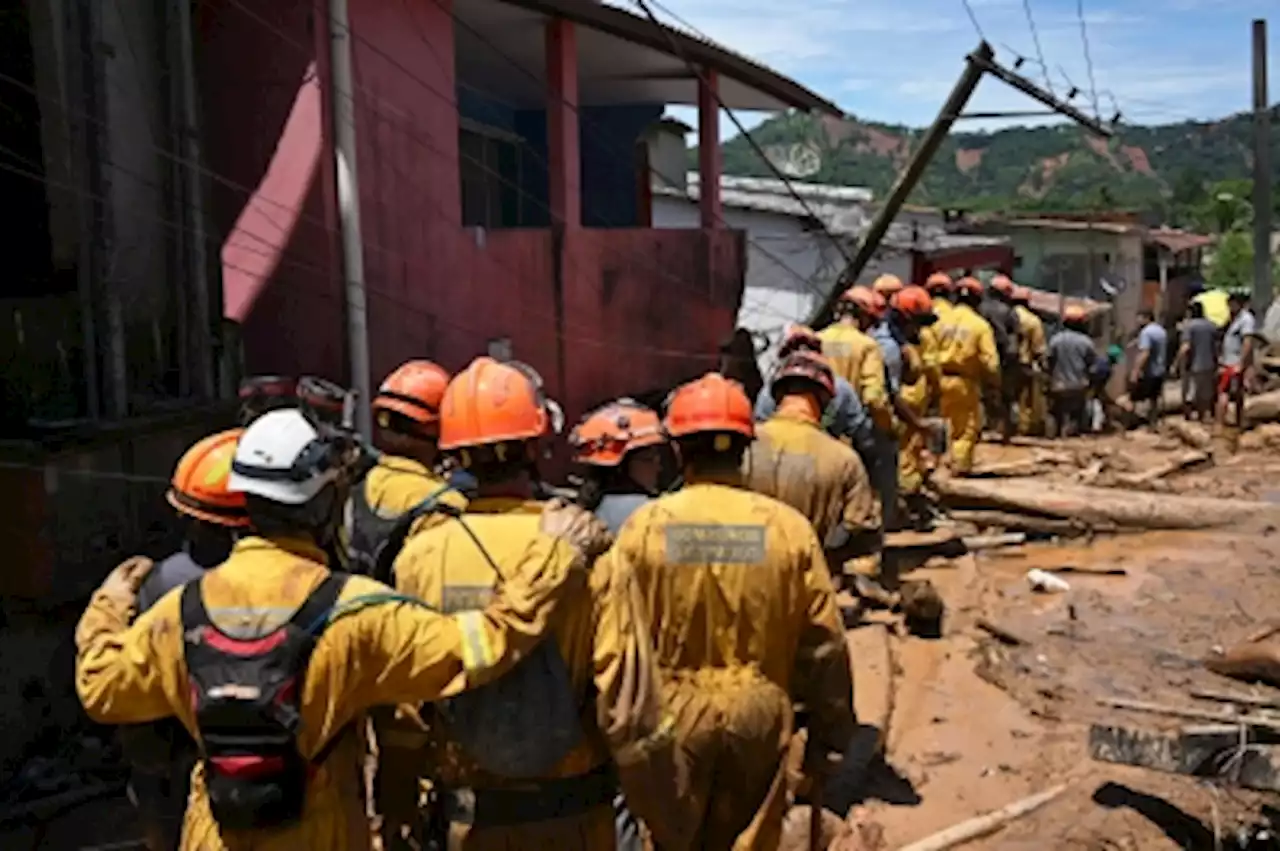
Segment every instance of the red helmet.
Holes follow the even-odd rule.
[[[570,434],[569,442],[577,462],[594,466],[611,467],[619,466],[630,451],[663,443],[666,439],[659,416],[656,412],[630,399],[620,399],[586,415],[583,420]]]
[[[1062,314],[1063,323],[1077,324],[1081,324],[1087,321],[1088,315],[1082,306],[1073,304],[1065,307]]]
[[[245,493],[228,490],[232,467],[239,439],[245,429],[237,428],[206,437],[189,448],[178,461],[165,499],[180,513],[206,522],[228,527],[245,527],[249,525]]]
[[[806,351],[798,351],[793,353],[780,363],[771,380],[771,391],[777,399],[782,382],[792,379],[801,379],[820,389],[828,400],[835,395],[835,379],[829,361],[820,354]]]
[[[885,312],[887,305],[883,296],[866,286],[858,285],[851,288],[844,293],[843,300],[852,305],[856,311],[863,313],[877,320],[881,319]]]
[[[380,425],[385,426],[391,421],[386,414],[397,414],[421,428],[434,428],[438,422],[440,407],[449,379],[448,373],[441,367],[432,362],[424,360],[412,360],[403,364],[385,378],[373,400],[372,409],[378,419]]]
[[[534,440],[547,434],[551,426],[551,417],[538,375],[520,365],[499,362],[489,357],[479,357],[449,382],[441,402],[439,446],[444,451],[515,441]]]
[[[962,294],[977,296],[981,296],[985,293],[985,288],[980,280],[971,276],[967,276],[960,279],[956,284],[956,291]]]
[[[741,384],[718,373],[709,373],[703,377],[677,388],[669,399],[664,423],[667,433],[675,439],[702,433],[729,432],[753,439],[755,432],[752,406]]]
[[[1015,304],[1029,305],[1031,300],[1031,292],[1030,288],[1023,286],[1018,286],[1013,289],[1012,300]]]

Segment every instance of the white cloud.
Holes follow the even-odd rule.
[[[666,0],[662,4],[711,38],[790,75],[860,117],[919,126],[932,120],[963,68],[963,57],[979,40],[960,0],[820,0],[784,7],[770,0]],[[1249,19],[1263,15],[1276,0],[1172,0],[1164,5],[1130,0],[1086,0],[1085,23],[1100,114],[1110,117],[1113,96],[1130,119],[1144,123],[1217,117],[1249,107]],[[1090,80],[1075,0],[1030,0],[1052,88],[1065,95],[1069,79],[1082,93],[1072,102],[1091,113]],[[1038,62],[1021,0],[969,0],[983,32],[1002,62],[1011,66],[1019,53],[1027,58],[1020,72],[1044,86],[1046,74]],[[1037,103],[993,79],[984,80],[968,109],[985,112],[1039,109]],[[992,128],[1013,123],[1044,123],[1055,119],[964,121],[963,130]],[[1272,67],[1280,69],[1280,40],[1272,36]],[[663,8],[654,7],[661,19],[671,20]],[[611,1],[635,9],[627,0]]]

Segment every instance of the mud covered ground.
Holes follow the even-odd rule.
[[[884,848],[896,849],[963,820],[1063,782],[1071,783],[1064,796],[988,837],[963,846],[974,849],[1231,849],[1235,829],[1259,821],[1268,796],[1212,786],[1194,779],[1093,762],[1086,753],[1089,723],[1104,722],[1160,730],[1180,722],[1101,706],[1098,698],[1120,697],[1223,712],[1225,706],[1192,699],[1189,690],[1203,688],[1280,697],[1280,691],[1237,684],[1204,670],[1199,662],[1216,647],[1230,646],[1280,615],[1280,535],[1265,527],[1209,533],[1150,533],[1097,538],[1093,542],[1039,543],[988,551],[946,562],[935,559],[911,577],[928,576],[950,606],[941,639],[924,640],[869,626],[854,630],[853,647],[877,645],[857,633],[886,634],[893,675],[855,659],[860,709],[891,703],[887,764],[870,787],[860,817],[884,827]],[[1280,493],[1280,456],[1255,434],[1244,437],[1248,452],[1229,456],[1218,445],[1220,463],[1169,478],[1151,489],[1274,501]],[[1171,439],[1143,433],[1063,442],[1058,448],[1089,457],[1115,458],[1115,468],[1138,470],[1153,466],[1186,447]],[[1121,568],[1125,575],[1062,574],[1072,587],[1063,594],[1034,594],[1024,576],[1031,567],[1051,570],[1065,566]],[[983,617],[1027,639],[1029,645],[1009,647],[974,626]],[[983,446],[979,461],[995,464],[1030,456],[1031,448]],[[1078,472],[1065,467],[1049,475],[1066,479]]]
[[[1097,538],[1091,542],[1039,543],[986,551],[952,560],[935,558],[909,576],[932,580],[949,605],[940,639],[901,635],[892,616],[876,612],[850,633],[860,717],[867,725],[888,726],[888,756],[859,788],[830,790],[882,839],[874,844],[838,846],[863,851],[899,849],[934,832],[1065,781],[1071,785],[1062,798],[963,848],[1011,851],[1050,849],[1230,849],[1236,828],[1259,822],[1270,797],[1222,788],[1189,778],[1093,762],[1087,755],[1088,727],[1099,721],[1161,729],[1177,721],[1099,706],[1099,698],[1119,697],[1222,710],[1188,695],[1196,687],[1280,697],[1280,691],[1236,684],[1203,670],[1199,661],[1212,651],[1243,639],[1280,615],[1280,533],[1265,527],[1194,533],[1151,533]],[[1217,462],[1160,480],[1147,489],[1280,502],[1280,431],[1246,434],[1234,455],[1225,443],[1212,444]],[[126,799],[118,795],[71,809],[44,824],[0,831],[0,849],[132,849],[139,833]],[[1078,464],[1060,463],[1042,475],[1069,480],[1103,461],[1095,482],[1155,466],[1188,446],[1181,438],[1145,433],[1057,442],[1050,451],[1076,456]],[[1024,576],[1031,567],[1051,570],[1065,566],[1123,568],[1124,575],[1063,574],[1072,587],[1064,594],[1034,594]],[[1037,448],[983,445],[979,462],[997,464],[1032,458]],[[1016,633],[1030,643],[1016,648],[1001,644],[975,626],[982,617]]]

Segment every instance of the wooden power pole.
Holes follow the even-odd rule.
[[[1271,187],[1272,172],[1270,138],[1271,113],[1268,95],[1267,72],[1267,36],[1265,19],[1259,19],[1252,22],[1253,66],[1254,147],[1253,180],[1254,234],[1254,268],[1252,298],[1252,307],[1257,315],[1265,315],[1272,298],[1271,263],[1272,200]]]
[[[895,184],[884,204],[862,239],[856,255],[836,281],[831,291],[812,315],[810,324],[816,327],[830,320],[835,303],[843,289],[856,280],[871,259],[891,224],[930,163],[956,120],[963,117],[962,113],[984,74],[988,74],[1043,104],[1055,113],[1068,117],[1091,132],[1104,137],[1112,137],[1112,130],[1018,74],[996,63],[992,47],[984,40],[966,59],[966,66],[947,100]]]

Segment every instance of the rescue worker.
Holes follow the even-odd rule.
[[[382,550],[404,514],[435,499],[460,510],[467,502],[458,489],[437,475],[439,408],[450,375],[441,367],[427,360],[410,360],[399,367],[383,380],[371,405],[377,430],[375,441],[381,456],[361,482],[353,484],[343,527],[348,562],[352,571],[372,575]],[[438,520],[442,515],[428,512],[415,523],[415,529]]]
[[[902,291],[904,287],[904,283],[898,276],[890,274],[879,275],[872,285],[873,291],[880,295],[888,303],[893,296]]]
[[[745,486],[792,506],[809,520],[826,551],[829,564],[842,565],[845,559],[875,554],[881,548],[881,511],[862,462],[856,452],[823,431],[820,418],[835,392],[833,375],[825,357],[807,350],[791,353],[772,375],[771,392],[777,403],[776,413],[756,428],[756,436],[742,459]]]
[[[1037,436],[1043,434],[1045,418],[1044,372],[1047,345],[1043,322],[1030,307],[1031,291],[1028,287],[1017,287],[1014,292],[1013,301],[1020,328],[1019,341],[1019,360],[1022,380],[1018,403],[1019,434]]]
[[[169,591],[196,579],[225,560],[230,553],[236,533],[250,525],[243,494],[227,491],[232,461],[242,429],[233,429],[204,438],[189,448],[178,461],[166,498],[184,522],[182,549],[157,564],[142,581],[137,594],[137,612],[146,612]],[[155,723],[123,726],[119,731],[122,748],[131,766],[130,795],[138,809],[149,851],[173,851],[178,848],[188,796],[190,776],[197,754],[194,740],[176,719],[170,718]]]
[[[896,501],[897,465],[896,456],[884,455],[884,448],[893,442],[894,421],[892,403],[886,387],[885,361],[880,344],[868,334],[882,320],[886,306],[883,298],[865,286],[854,286],[843,294],[836,305],[837,322],[820,332],[824,354],[829,360],[835,375],[845,378],[854,388],[872,421],[871,453],[863,456],[872,485],[881,500],[882,513],[887,523]]]
[[[835,380],[835,395],[823,413],[822,422],[826,431],[834,437],[845,441],[855,449],[866,467],[872,459],[872,423],[853,386],[845,378],[836,375]],[[797,352],[805,351],[822,354],[822,341],[818,334],[806,326],[794,325],[787,332],[779,347],[778,356],[780,362]],[[777,406],[771,387],[764,387],[756,398],[754,415],[757,422],[765,421],[773,415]]]
[[[999,357],[991,325],[976,312],[983,295],[983,285],[976,278],[966,277],[957,282],[955,305],[934,327],[937,340],[940,377],[940,411],[948,426],[950,443],[949,452],[952,471],[963,475],[972,469],[975,448],[980,436],[982,421],[982,401],[984,390],[989,394],[998,393],[1001,377]]]
[[[1013,407],[1020,391],[1020,322],[1014,309],[1012,301],[1015,285],[1007,275],[998,274],[993,277],[985,299],[981,302],[979,313],[991,324],[1001,367],[1001,380],[999,392],[990,395],[988,408],[992,422],[1006,442],[1012,435],[1014,426]]]
[[[1049,342],[1047,353],[1049,376],[1050,406],[1058,437],[1070,437],[1090,430],[1087,414],[1091,377],[1097,368],[1099,359],[1093,342],[1087,334],[1087,313],[1079,305],[1068,305],[1063,311],[1063,328],[1054,334]]]
[[[945,318],[952,308],[955,285],[951,278],[947,273],[939,271],[930,274],[926,280],[925,288],[933,301],[935,315],[940,319]]]
[[[360,781],[363,752],[357,731],[363,712],[378,704],[435,700],[494,680],[531,652],[559,616],[558,603],[585,583],[576,514],[548,512],[544,534],[532,536],[500,591],[483,610],[443,615],[392,597],[390,589],[366,577],[330,573],[321,546],[332,537],[343,499],[345,445],[322,431],[298,409],[268,411],[248,426],[237,445],[227,490],[244,494],[254,534],[237,540],[227,561],[180,589],[169,592],[131,625],[139,588],[152,567],[147,559],[131,559],[114,570],[93,596],[75,632],[77,693],[90,718],[102,724],[122,724],[176,717],[201,747],[182,833],[183,851],[343,851],[370,847]]]
[[[706,851],[773,851],[778,848],[787,799],[786,759],[793,729],[793,699],[805,705],[809,718],[806,767],[810,776],[820,776],[835,755],[843,753],[855,729],[850,663],[831,579],[818,538],[806,518],[788,505],[743,487],[742,458],[755,433],[751,405],[741,385],[712,373],[675,390],[663,421],[683,460],[685,487],[640,507],[595,569],[633,569],[648,610],[658,663],[665,675],[665,702],[674,716],[679,749],[688,757],[689,776],[676,779],[679,813],[692,821],[684,843]]]
[[[579,492],[578,503],[591,512],[615,535],[633,511],[659,493],[666,439],[658,413],[633,400],[624,398],[588,413],[569,435],[569,442],[575,462],[584,466],[587,477]]]
[[[909,515],[919,522],[930,514],[923,490],[925,478],[933,466],[929,445],[933,428],[927,419],[930,400],[936,397],[938,380],[936,356],[936,343],[926,348],[925,335],[937,321],[933,301],[925,289],[916,285],[905,288],[892,298],[888,322],[901,342],[902,358],[901,388],[897,396],[898,405],[895,410],[900,426],[899,488]]]
[[[659,848],[681,847],[685,836],[674,810],[675,751],[670,719],[664,716],[643,603],[629,565],[597,562],[590,570],[589,587],[578,586],[568,595],[547,641],[510,674],[492,685],[433,708],[419,720],[412,707],[400,707],[397,747],[418,747],[420,773],[429,771],[436,796],[430,827],[438,828],[437,841],[450,850],[538,848],[591,851],[616,847],[614,800],[620,786],[632,811],[646,822]],[[532,566],[524,555],[537,544],[544,503],[536,501],[538,442],[549,433],[550,416],[537,374],[523,366],[480,357],[449,383],[441,407],[440,448],[477,479],[477,494],[464,513],[411,537],[394,565],[397,589],[444,611],[473,610]],[[591,557],[605,551],[613,538],[593,517]],[[413,776],[385,782],[416,786]]]

